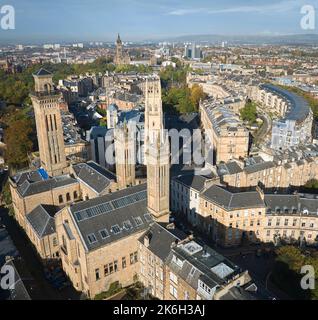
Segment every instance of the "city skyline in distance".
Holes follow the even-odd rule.
[[[15,8],[16,30],[0,30],[0,43],[36,43],[48,41],[95,41],[114,42],[114,34],[120,33],[124,41],[159,41],[199,35],[238,36],[250,36],[255,35],[267,37],[277,37],[282,35],[303,34],[316,34],[318,30],[303,30],[300,26],[302,15],[300,11],[303,5],[316,5],[313,0],[281,0],[259,1],[237,0],[213,1],[201,0],[197,1],[189,0],[185,1],[173,0],[158,0],[150,2],[145,0],[94,0],[90,1],[84,0],[55,1],[53,7],[51,2],[36,0],[12,0],[9,4]]]

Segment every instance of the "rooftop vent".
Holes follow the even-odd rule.
[[[193,255],[201,251],[202,251],[203,247],[198,244],[194,241],[192,241],[188,243],[184,245],[183,246],[183,250],[189,254],[189,255]]]

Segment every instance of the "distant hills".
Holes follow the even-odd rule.
[[[165,39],[171,42],[186,42],[209,43],[218,43],[226,41],[230,44],[263,44],[300,45],[318,45],[318,34],[296,34],[292,35],[251,35],[247,36],[213,35],[187,35]]]

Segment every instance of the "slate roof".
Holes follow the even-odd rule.
[[[186,238],[186,235],[177,236],[173,231],[168,230],[158,223],[152,224],[147,232],[139,238],[140,243],[144,243],[145,236],[148,236],[149,240],[149,245],[148,249],[155,255],[163,261],[165,261],[169,254],[171,250],[171,245],[177,242],[182,239]]]
[[[198,280],[202,281],[212,289],[212,288],[226,284],[228,280],[233,278],[237,274],[241,273],[241,269],[221,255],[209,247],[205,246],[206,247],[201,246],[201,250],[193,254],[189,254],[184,248],[184,244],[180,244],[172,248],[166,262],[171,270],[178,275],[184,280],[193,288],[197,290],[198,288]],[[223,267],[228,269],[229,273],[222,277],[220,273],[213,271]],[[174,256],[182,263],[178,265],[175,261]]]
[[[18,173],[11,177],[12,180],[19,186],[24,182],[27,180],[30,182],[35,182],[42,181],[43,179],[40,173],[36,170],[32,171],[30,171]]]
[[[246,166],[244,169],[244,171],[248,174],[255,173],[263,170],[272,168],[276,166],[276,164],[272,161],[268,161],[266,162],[258,163],[254,165]]]
[[[36,76],[43,76],[52,75],[52,73],[43,68],[42,68],[35,73],[33,74]]]
[[[70,212],[74,220],[88,250],[94,250],[113,242],[129,236],[135,233],[145,231],[153,221],[147,210],[147,186],[144,184],[125,189],[90,200],[77,203],[70,207]],[[88,236],[93,234],[96,239],[93,243],[89,241]],[[102,238],[101,231],[107,230],[108,237]],[[114,232],[113,226],[118,226],[120,229],[119,233]],[[128,226],[123,225],[128,221]],[[140,223],[136,220],[139,219]]]
[[[69,176],[58,176],[60,177],[51,178],[47,180],[35,181],[36,182],[28,180],[30,179],[25,179],[23,183],[19,185],[17,189],[21,196],[25,197],[44,192],[57,188],[69,185],[76,183],[78,183],[77,180]]]
[[[246,192],[233,193],[217,185],[214,185],[209,188],[202,194],[203,198],[213,202],[227,210],[241,209],[248,208],[260,207],[264,207],[264,202],[258,192],[254,191]]]
[[[55,214],[58,210],[58,207],[49,205],[39,205],[28,214],[27,214],[26,218],[27,220],[40,238],[42,238],[51,234],[55,233],[56,229],[55,228],[55,223],[54,218]]]
[[[265,203],[268,209],[267,214],[282,214],[280,215],[292,214],[299,215],[300,213],[304,214],[306,211],[308,215],[317,216],[318,214],[318,200],[315,195],[300,194],[294,195],[272,194],[267,194],[264,198]]]
[[[111,183],[111,182],[115,181],[115,176],[109,171],[92,161],[88,161],[90,162],[78,164],[73,166],[74,171],[77,177],[85,183],[92,189],[99,194],[105,190]]]
[[[177,177],[174,178],[174,180],[186,186],[194,189],[198,191],[199,191],[203,190],[205,186],[205,182],[209,179],[205,178],[207,177],[190,174],[191,175],[181,175]]]
[[[284,213],[286,209],[287,210],[292,213],[295,208],[298,212],[298,196],[296,195],[292,195],[272,194],[268,194],[264,196],[264,201],[268,210],[275,212],[279,209],[280,209],[281,213]]]
[[[230,174],[230,175],[239,173],[243,171],[241,167],[240,167],[236,161],[231,161],[231,162],[219,164],[218,167],[218,171],[220,175]]]

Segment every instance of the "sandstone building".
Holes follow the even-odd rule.
[[[34,109],[36,121],[38,141],[39,145],[41,164],[43,166],[50,176],[57,176],[67,173],[67,167],[62,126],[61,121],[61,116],[59,106],[59,100],[61,96],[55,89],[52,81],[53,75],[44,69],[40,69],[34,76],[35,84],[35,91],[30,95]]]

